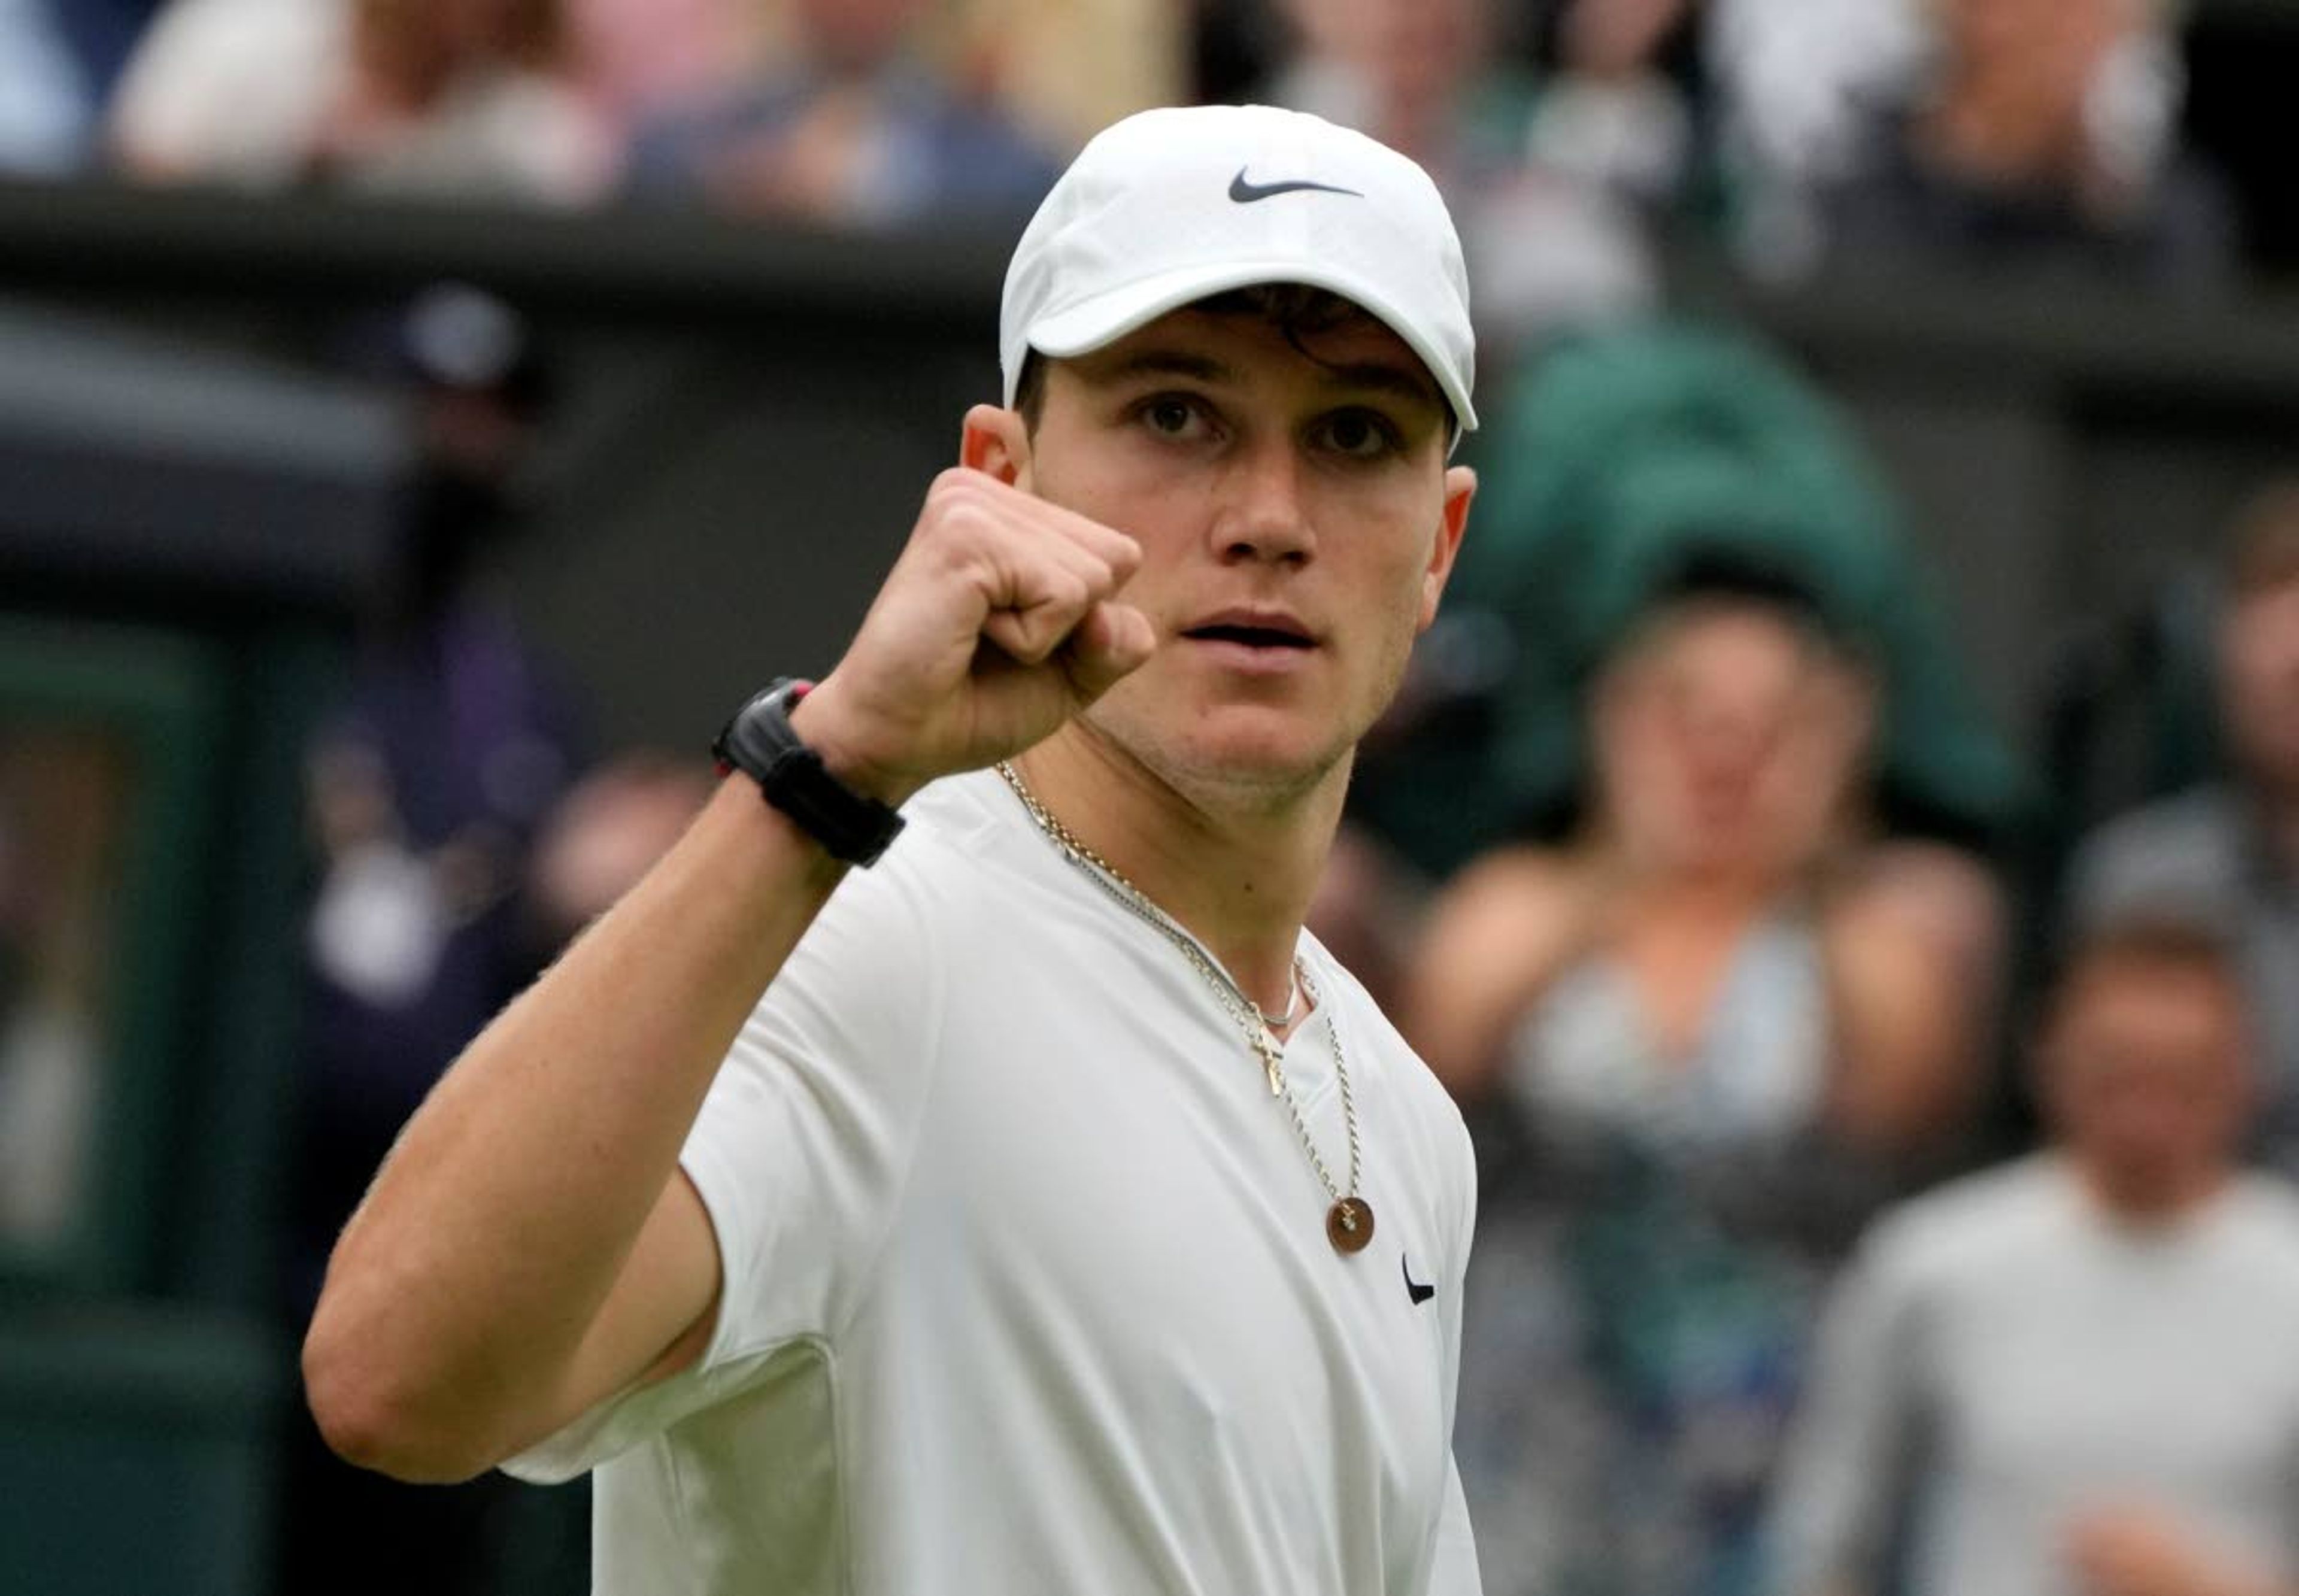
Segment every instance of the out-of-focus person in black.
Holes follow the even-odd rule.
[[[420,463],[411,486],[400,579],[371,596],[345,697],[311,751],[308,782],[319,882],[307,929],[308,1003],[286,1310],[295,1323],[308,1318],[334,1241],[403,1125],[458,1052],[588,919],[603,910],[676,835],[709,791],[708,766],[634,754],[591,769],[576,708],[540,654],[472,578],[489,541],[517,534],[527,519],[519,487],[546,405],[548,372],[524,317],[493,294],[452,283],[427,289],[388,321],[380,358],[409,392]],[[521,1487],[497,1475],[451,1490],[417,1490],[349,1467],[325,1450],[300,1404],[286,1509],[283,1591],[494,1592],[546,1518],[522,1511]]]

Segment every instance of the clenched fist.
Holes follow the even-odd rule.
[[[851,785],[896,804],[937,777],[986,765],[1032,746],[1148,659],[1156,641],[1148,618],[1116,597],[1140,564],[1141,550],[1130,536],[962,465],[944,471],[931,486],[911,536],[842,661],[793,713],[793,725],[833,770]]]

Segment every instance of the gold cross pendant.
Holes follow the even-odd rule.
[[[1251,1035],[1252,1043],[1262,1058],[1272,1096],[1281,1096],[1284,1090],[1284,1079],[1281,1052],[1275,1041],[1261,1027],[1256,1027]]]

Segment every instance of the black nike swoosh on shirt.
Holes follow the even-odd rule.
[[[1246,168],[1241,167],[1228,188],[1228,197],[1237,204],[1251,204],[1276,195],[1292,192],[1311,191],[1332,193],[1363,197],[1362,192],[1310,180],[1288,180],[1265,184],[1255,184],[1247,179]]]
[[[1400,1265],[1407,1289],[1411,1301],[1416,1306],[1424,1303],[1436,1294],[1435,1285],[1417,1283],[1412,1279],[1409,1270],[1409,1263],[1400,1252]]]

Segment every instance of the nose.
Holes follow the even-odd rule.
[[[1315,545],[1302,478],[1302,462],[1290,442],[1274,436],[1237,452],[1223,483],[1212,531],[1224,561],[1263,561],[1299,564],[1312,557]]]

